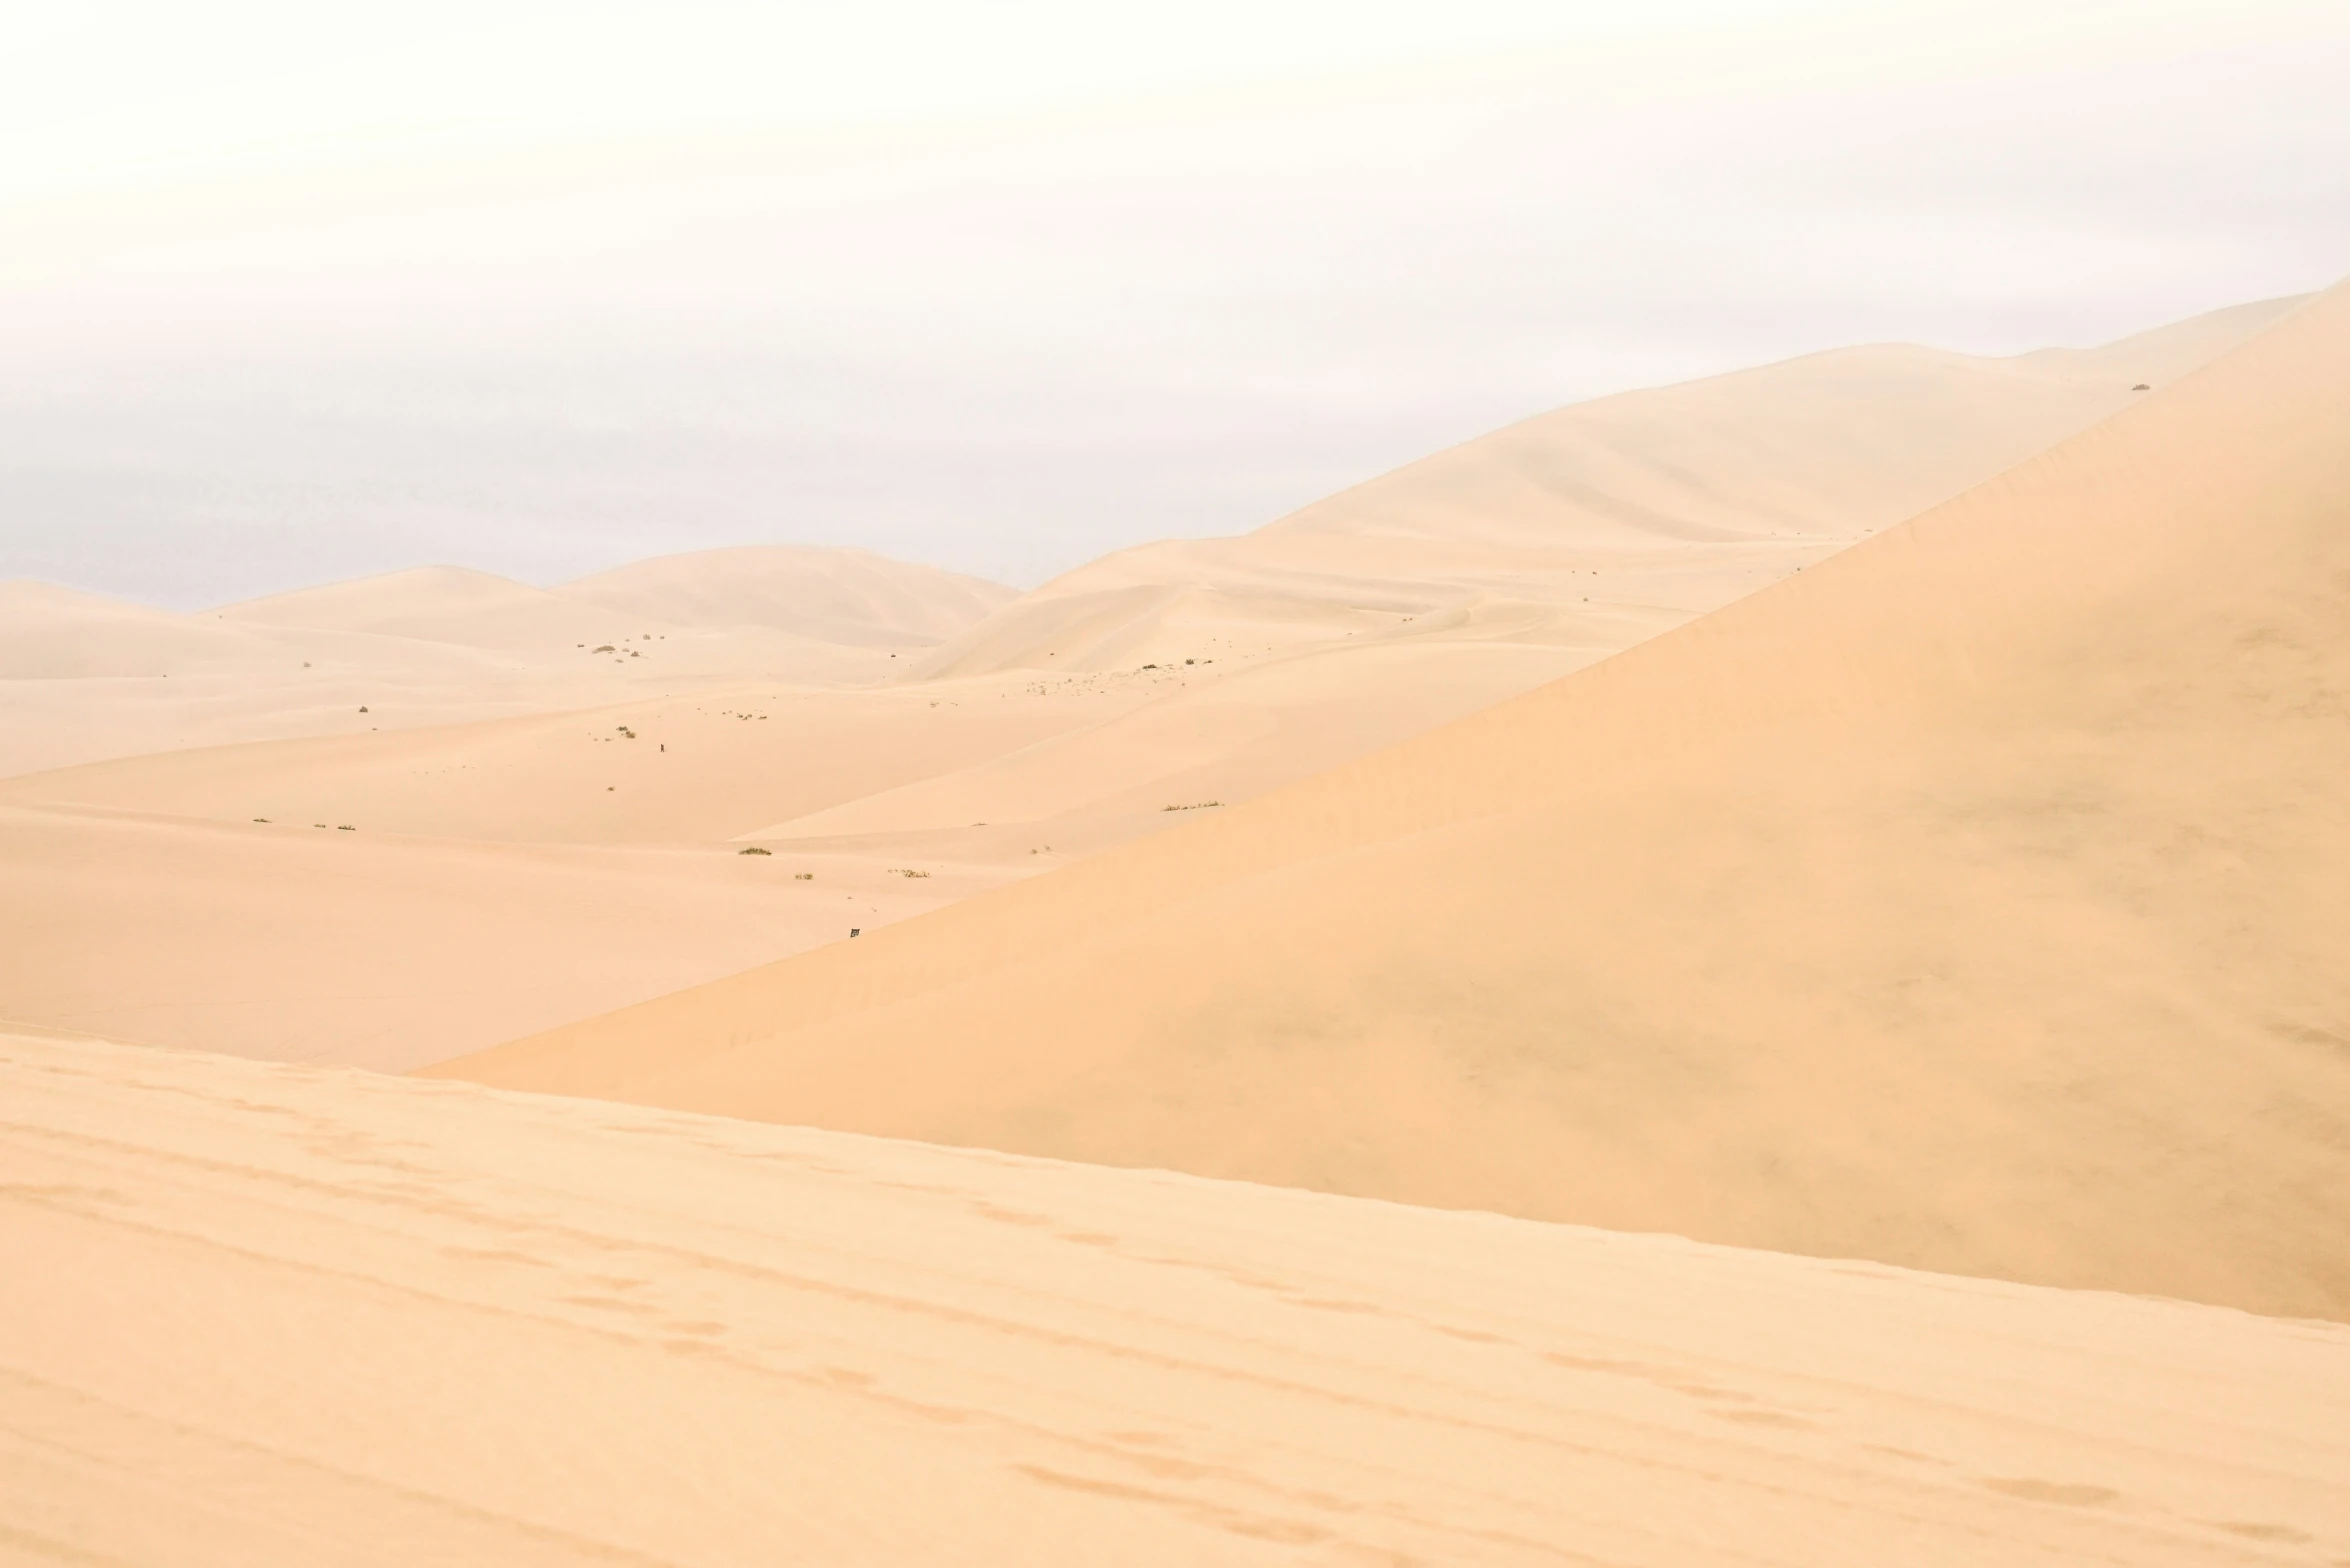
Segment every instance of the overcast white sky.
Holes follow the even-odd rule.
[[[2208,308],[2326,285],[2350,268],[2350,3],[2341,0],[1899,3],[1354,3],[621,4],[416,0],[399,7],[218,2],[0,9],[0,570],[185,608],[372,570],[449,560],[546,582],[665,550],[764,540],[851,543],[1025,583],[1143,538],[1242,531],[1355,479],[1559,402],[1861,340],[1905,339],[1988,353],[2098,340]]]

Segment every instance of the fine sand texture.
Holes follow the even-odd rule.
[[[2325,1565],[2350,1557],[2350,1329],[2100,1293],[2068,1292],[1145,1172],[1121,1171],[346,1072],[24,1035],[0,1037],[0,1197],[10,1254],[0,1278],[0,1561],[34,1564],[886,1564],[1773,1565]]]
[[[1709,617],[1520,699],[1287,789],[873,935],[450,1064],[479,1081],[1118,1164],[1138,1165],[2051,1284],[2150,1292],[2291,1315],[2350,1317],[2350,545],[2350,288],[2334,289],[2235,351],[1993,482]]]

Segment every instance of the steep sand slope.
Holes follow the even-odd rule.
[[[2228,357],[1986,487],[1740,604],[1534,694],[1261,801],[877,935],[452,1064],[481,1081],[1284,1183],[2029,1280],[2152,1291],[2287,1313],[2350,1316],[2350,751],[2350,290],[2336,289]]]
[[[561,597],[601,607],[625,617],[696,627],[768,626],[832,642],[895,648],[924,647],[956,635],[1017,596],[1016,590],[972,576],[895,560],[859,549],[792,546],[743,546],[652,558],[574,580],[553,591]]]
[[[0,1036],[0,1192],[13,1266],[0,1271],[0,1557],[85,1563],[1248,1564],[2232,1565],[2341,1562],[2350,1552],[2350,1330],[2112,1295],[2075,1294],[1269,1189],[100,1044]]]
[[[1193,658],[1253,657],[1346,637],[1453,635],[1561,643],[1608,652],[1722,604],[1979,483],[2130,405],[2140,384],[2163,385],[2242,342],[2298,302],[2283,299],[2218,311],[2093,349],[1986,359],[1897,344],[1843,349],[1692,383],[1607,397],[1557,410],[1405,466],[1241,538],[1166,542],[1117,553],[1065,575],[991,617],[939,652],[934,667],[950,673],[1020,667],[1066,674]]]

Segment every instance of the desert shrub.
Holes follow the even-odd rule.
[[[749,856],[768,856],[772,852],[764,848],[756,846],[748,846],[739,850],[737,854]]]

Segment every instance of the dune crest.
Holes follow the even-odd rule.
[[[1902,344],[1838,349],[1702,380],[1589,400],[1525,420],[1376,477],[1239,538],[1166,541],[1117,552],[1057,578],[960,635],[929,666],[945,674],[1022,668],[1065,675],[1192,657],[1258,657],[1340,639],[1416,639],[1436,635],[1581,648],[1594,658],[1717,607],[1958,494],[2132,404],[2139,384],[2166,384],[2256,334],[2300,302],[2287,298],[2228,308],[2092,348],[1987,359]]]
[[[1578,1222],[2055,1284],[2160,1293],[2287,1314],[2350,1317],[2350,829],[2338,807],[2350,744],[2350,288],[2335,288],[2238,350],[2007,474],[1767,591],[1533,694],[1236,809],[880,933],[436,1068],[479,1081]]]

